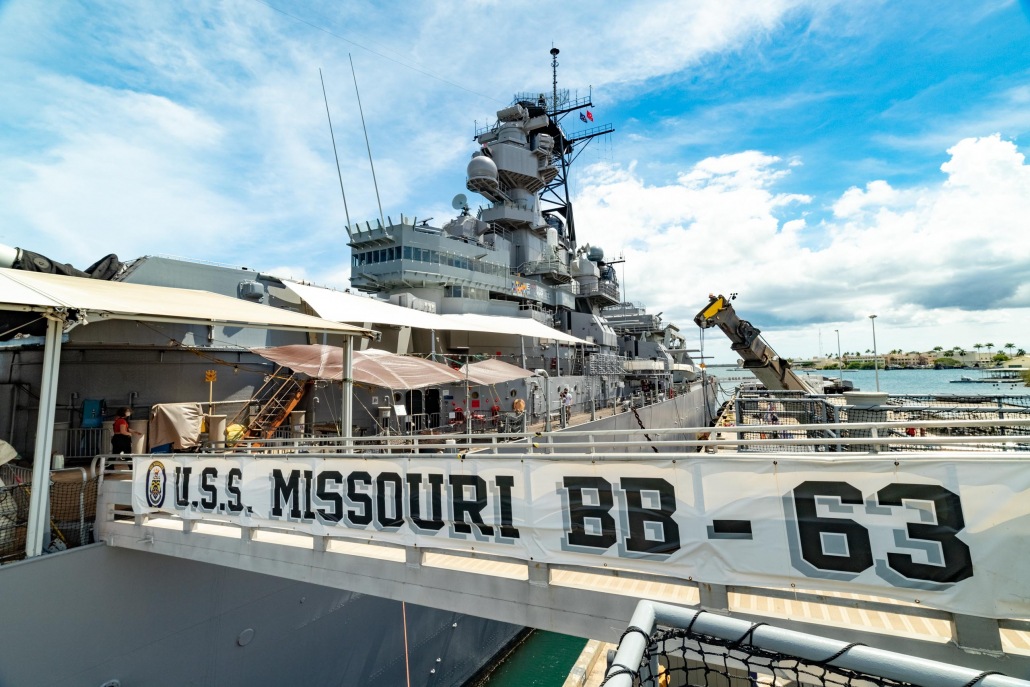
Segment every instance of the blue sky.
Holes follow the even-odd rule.
[[[352,220],[378,216],[348,61],[353,55],[385,213],[447,219],[452,196],[462,191],[474,122],[484,123],[518,91],[550,90],[549,48],[560,47],[559,84],[585,95],[592,86],[595,117],[616,127],[612,140],[594,142],[582,155],[573,179],[579,238],[625,256],[626,296],[663,313],[696,340],[691,319],[711,292],[739,292],[738,307],[782,354],[802,357],[835,350],[838,329],[844,351],[872,347],[868,315],[876,312],[878,348],[910,350],[990,342],[1030,348],[1030,170],[1024,157],[1030,132],[1030,8],[1026,0],[964,2],[833,0],[686,0],[598,4],[479,1],[455,3],[290,2],[277,0],[165,3],[0,1],[0,241],[84,266],[112,250],[123,257],[165,254],[246,266],[335,286],[347,286],[349,255],[318,70],[325,74]],[[732,361],[728,345],[709,336],[705,353]]]

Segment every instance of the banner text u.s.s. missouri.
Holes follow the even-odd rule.
[[[553,564],[599,565],[617,560],[620,567],[710,583],[844,591],[891,596],[957,612],[993,617],[1030,616],[1030,577],[1022,574],[1030,557],[1022,545],[1030,531],[1030,477],[1014,460],[918,461],[907,467],[891,460],[865,459],[844,461],[700,459],[592,463],[483,458],[326,459],[304,456],[280,458],[176,456],[134,458],[134,508],[137,513],[169,512],[184,518],[229,521],[245,526],[287,528],[315,535],[371,539],[430,548],[478,551]]]

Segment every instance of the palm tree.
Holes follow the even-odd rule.
[[[1025,349],[1020,348],[1019,350],[1018,348],[1016,355],[1021,357],[1026,355],[1026,353]]]
[[[1015,344],[1011,343],[1006,343],[1003,347],[1009,351],[1010,358],[1011,356],[1012,358],[1012,349],[1016,348],[1015,347]]]
[[[938,346],[933,347],[933,349],[932,350],[939,353],[943,351],[943,346],[938,345]]]
[[[980,343],[977,343],[973,346],[977,351],[978,354],[980,351],[984,346],[984,345]]]
[[[989,356],[995,345],[992,343],[988,343],[984,345],[988,350]]]

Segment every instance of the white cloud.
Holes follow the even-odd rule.
[[[833,206],[833,213],[836,218],[844,219],[858,215],[867,208],[874,207],[886,207],[895,206],[901,199],[901,194],[890,186],[886,181],[876,180],[868,183],[864,190],[853,187],[847,190]]]
[[[950,149],[940,183],[898,191],[882,180],[846,191],[834,205],[835,218],[818,228],[827,232],[830,241],[817,251],[803,248],[799,238],[810,229],[801,215],[808,197],[776,192],[776,188],[790,185],[789,170],[780,160],[753,151],[703,160],[681,174],[676,184],[650,187],[631,169],[597,168],[590,171],[577,205],[578,236],[583,240],[626,251],[626,286],[629,296],[683,326],[691,320],[710,292],[740,292],[740,315],[773,330],[787,342],[805,338],[804,330],[819,325],[839,328],[878,312],[880,327],[904,332],[902,348],[920,347],[919,332],[950,331],[956,340],[972,327],[1006,327],[1004,336],[1030,338],[1030,325],[1011,308],[1030,308],[1030,245],[1021,239],[1021,225],[1030,213],[1030,169],[1013,143],[994,137],[962,140]]]

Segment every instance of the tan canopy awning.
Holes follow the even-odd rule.
[[[464,375],[446,365],[417,357],[397,355],[384,351],[371,349],[364,351],[355,351],[353,359],[353,375],[355,382],[386,389],[415,389],[454,383],[465,383]],[[342,349],[334,346],[317,345],[293,345],[251,349],[254,353],[296,372],[301,372],[313,378],[339,381],[342,377]]]
[[[478,385],[493,385],[534,376],[533,372],[512,364],[496,359],[489,359],[464,366],[459,370],[460,374],[467,375],[471,383]]]

